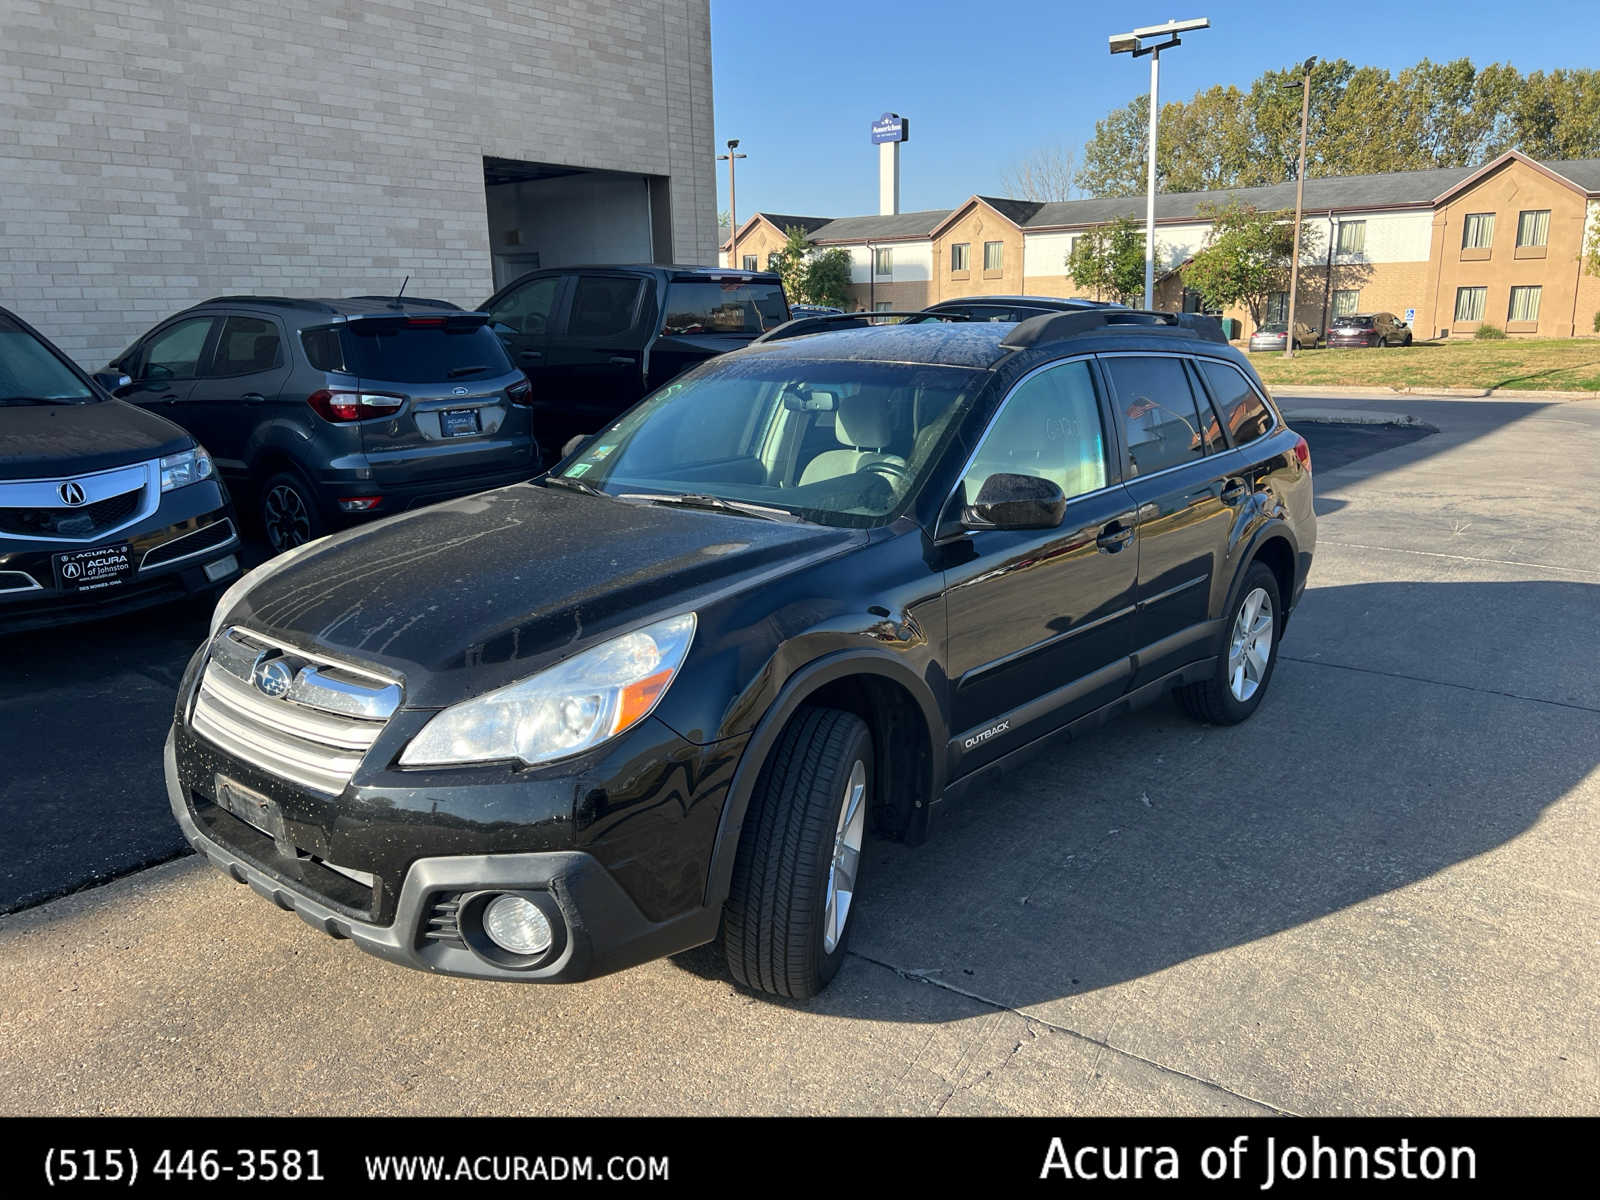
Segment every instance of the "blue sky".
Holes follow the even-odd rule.
[[[949,207],[973,193],[995,192],[1007,165],[1036,146],[1062,143],[1078,151],[1103,113],[1148,90],[1147,61],[1107,53],[1109,34],[1170,19],[1210,16],[1213,25],[1162,57],[1162,100],[1188,97],[1216,82],[1246,86],[1265,69],[1285,67],[1312,54],[1397,70],[1422,58],[1509,62],[1521,70],[1593,66],[1600,33],[1598,0],[1523,0],[1511,6],[1479,0],[1409,0],[1394,4],[1349,4],[1347,0],[1163,4],[1096,5],[1068,0],[1007,0],[1001,3],[907,0],[891,5],[815,0],[793,7],[741,0],[711,0],[716,145],[737,136],[749,157],[738,162],[738,210],[834,216],[877,211],[877,152],[867,133],[871,119],[887,109],[912,118],[912,138],[902,149],[902,210]],[[727,209],[727,166],[718,163],[719,209]]]

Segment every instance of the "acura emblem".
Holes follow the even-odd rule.
[[[76,481],[66,481],[59,486],[58,493],[64,503],[69,506],[79,506],[85,502],[85,494],[81,486]]]
[[[289,691],[293,680],[293,672],[288,663],[281,658],[262,658],[257,661],[252,674],[253,685],[265,695],[272,698],[284,698]]]

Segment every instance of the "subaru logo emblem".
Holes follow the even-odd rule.
[[[468,394],[469,389],[464,386],[459,386],[452,389],[452,395],[459,396],[464,396]]]
[[[76,481],[66,481],[59,486],[58,492],[64,504],[71,506],[81,506],[85,501],[85,494],[81,486]]]
[[[288,693],[293,680],[293,672],[288,663],[281,658],[264,658],[257,661],[252,674],[252,680],[256,688],[265,695],[272,698],[284,698]]]

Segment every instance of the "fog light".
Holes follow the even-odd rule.
[[[373,496],[369,497],[357,497],[341,498],[338,502],[341,509],[347,512],[364,512],[373,510],[382,500],[382,496]]]
[[[525,898],[511,895],[502,895],[488,904],[484,911],[483,920],[484,930],[496,945],[510,953],[521,955],[538,955],[548,950],[553,941],[553,931],[549,920],[537,905]]]

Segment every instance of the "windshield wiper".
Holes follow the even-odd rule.
[[[62,405],[82,404],[90,401],[93,397],[48,397],[26,396],[0,396],[0,404],[15,405],[43,405],[47,404]]]
[[[544,481],[546,486],[555,485],[595,496],[610,496],[593,485],[574,479],[562,476],[546,475]]]
[[[616,498],[622,500],[634,500],[693,508],[732,512],[768,520],[796,523],[803,521],[801,517],[787,509],[727,499],[707,494],[695,493],[682,494],[678,493],[621,493]]]
[[[477,365],[475,366],[464,366],[450,369],[447,373],[447,378],[453,379],[482,373],[491,369],[486,365]]]

